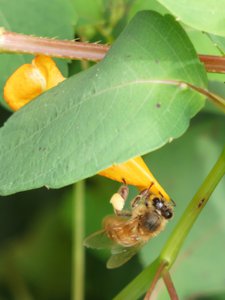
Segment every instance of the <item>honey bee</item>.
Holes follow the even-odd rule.
[[[120,187],[117,193],[113,195],[110,202],[113,204],[115,215],[105,217],[103,220],[103,229],[91,235],[84,240],[84,245],[87,247],[99,249],[107,248],[111,250],[111,256],[107,262],[107,268],[117,268],[125,263],[138,252],[138,251],[147,241],[156,236],[163,230],[168,220],[173,217],[173,209],[174,203],[166,201],[161,195],[159,196],[151,193],[150,188],[141,191],[131,202],[131,210],[124,210],[124,205],[127,198],[129,190],[126,184],[125,184]]]

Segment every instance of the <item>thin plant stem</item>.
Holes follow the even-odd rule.
[[[211,92],[206,89],[199,87],[187,82],[183,81],[175,80],[171,79],[167,80],[161,79],[150,79],[148,80],[136,80],[136,84],[140,83],[140,82],[149,84],[150,83],[156,84],[171,85],[179,86],[182,90],[183,89],[189,88],[207,97],[208,99],[209,100],[221,110],[224,112],[225,112],[225,99],[216,94],[215,94]]]
[[[71,40],[60,40],[49,38],[38,37],[6,31],[2,28],[0,28],[0,52],[13,53],[36,54],[42,54],[54,57],[69,59],[71,59],[97,61],[101,60],[105,55],[109,48],[107,45],[92,43],[79,42]]]
[[[163,275],[162,273],[162,277],[167,288],[171,300],[179,300],[175,287],[173,283],[172,279],[168,270],[164,270]]]
[[[153,279],[149,288],[144,298],[144,300],[150,300],[150,298],[158,281],[161,276],[162,273],[166,266],[166,263],[165,262],[161,262],[161,263],[158,268],[155,274],[154,279]]]
[[[0,52],[13,53],[23,53],[36,55],[38,54],[42,54],[50,56],[68,59],[87,60],[94,61],[98,61],[102,60],[110,48],[110,46],[101,44],[93,43],[80,42],[69,40],[60,40],[49,38],[38,37],[7,31],[3,28],[0,28]],[[200,54],[199,57],[200,61],[204,64],[207,72],[218,73],[225,73],[225,57],[221,56],[205,55]]]
[[[73,222],[72,255],[72,295],[71,300],[84,300],[84,287],[85,265],[85,259],[83,243],[84,233],[84,223],[85,189],[84,181],[81,181],[73,185]]]
[[[161,259],[167,261],[171,267],[172,266],[182,246],[194,223],[202,211],[204,207],[208,201],[210,196],[224,175],[225,173],[225,146],[222,153],[214,166],[199,189],[190,203],[186,209],[180,220],[176,226],[167,242],[164,247],[161,253]]]
[[[204,64],[207,71],[207,72],[216,73],[225,73],[225,57],[223,56],[205,55],[199,55],[199,58],[203,64]]]
[[[216,94],[209,91],[203,88],[195,86],[189,83],[186,84],[192,89],[202,94],[203,95],[205,95],[208,99],[209,100],[220,109],[224,112],[225,112],[225,99]]]

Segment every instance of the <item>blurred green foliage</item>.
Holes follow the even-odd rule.
[[[48,190],[44,188],[20,193],[0,198],[0,300],[63,300],[71,299],[72,245],[73,203],[71,186],[58,190]],[[225,117],[210,107],[193,119],[187,133],[178,140],[146,156],[145,160],[153,173],[175,201],[177,205],[174,219],[160,236],[148,243],[135,258],[121,268],[114,270],[106,270],[105,265],[108,253],[104,251],[86,250],[85,300],[110,300],[148,264],[157,256],[183,211],[219,155],[225,140]],[[144,9],[153,9],[163,14],[167,9],[155,1],[111,1],[107,0],[91,1],[72,1],[74,12],[69,1],[58,0],[51,3],[55,9],[47,8],[43,10],[44,1],[31,1],[35,6],[30,5],[28,0],[19,5],[16,1],[0,1],[0,11],[10,17],[0,24],[6,26],[10,23],[10,28],[19,32],[66,38],[73,38],[74,26],[77,21],[76,36],[91,41],[100,40],[106,42],[115,40],[130,18],[138,11]],[[210,300],[225,299],[225,263],[223,255],[225,244],[224,235],[225,225],[224,216],[225,204],[224,200],[225,190],[225,181],[223,180],[215,191],[209,204],[195,225],[172,271],[172,276],[181,299]],[[87,235],[101,228],[102,217],[113,212],[108,201],[113,193],[118,189],[119,184],[98,176],[85,180],[85,230]],[[187,31],[196,49],[209,53],[217,54],[218,50],[208,38],[195,29],[182,24]],[[7,73],[1,72],[2,86],[9,73],[21,63],[29,59],[24,56],[10,56],[3,54],[0,61],[1,69],[7,69]],[[214,82],[209,87],[225,98],[225,93],[222,76],[212,76]],[[61,68],[66,72],[73,73],[80,69],[80,62],[73,62],[69,65],[61,61]],[[168,295],[160,282],[157,289],[158,299],[168,299]],[[8,119],[10,113],[1,106],[0,111],[1,126]],[[213,37],[213,40],[220,44],[221,50],[224,44],[224,38]],[[30,29],[23,16],[28,16],[29,24],[37,24]],[[13,2],[13,7],[6,6]],[[132,194],[137,192],[132,188]],[[4,176],[4,169],[0,173]]]
[[[0,257],[0,296],[4,299],[70,299],[72,217],[72,204],[71,187],[58,190],[51,190],[43,189],[20,193],[15,195],[0,198],[0,236],[1,240]],[[158,254],[179,217],[219,154],[224,137],[223,133],[225,129],[224,118],[213,114],[204,113],[195,118],[188,133],[178,140],[158,151],[144,158],[151,169],[176,202],[177,206],[174,220],[168,224],[167,229],[158,237],[148,243],[139,254],[139,260],[137,256],[124,266],[116,270],[107,270],[105,264],[109,253],[102,251],[87,250],[85,283],[86,289],[86,299],[111,299],[132,279],[140,272],[143,266],[149,264]],[[213,294],[222,289],[224,284],[223,279],[224,262],[223,258],[224,240],[220,237],[224,235],[224,222],[223,218],[225,185],[223,180],[219,186],[202,216],[195,226],[177,263],[172,274],[179,293],[185,299],[193,295],[209,293]],[[85,202],[86,216],[86,235],[91,233],[101,228],[101,220],[106,215],[112,213],[108,200],[117,189],[119,184],[97,176],[86,181],[86,198]],[[198,280],[206,271],[209,275],[202,280]],[[167,299],[164,294],[158,299]],[[162,285],[159,292],[163,292]],[[136,190],[132,190],[133,195]]]

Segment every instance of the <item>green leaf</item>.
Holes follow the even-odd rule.
[[[209,36],[210,38],[213,42],[216,47],[221,51],[224,56],[225,54],[225,37],[217,36],[219,35],[214,35],[210,34]]]
[[[225,87],[224,82],[216,81],[209,81],[209,90],[210,92],[215,94],[225,99]],[[218,114],[224,116],[224,112],[221,110],[211,102],[209,101],[207,101],[205,107],[204,106],[204,111],[205,111]]]
[[[158,0],[161,4],[165,6],[168,10],[180,20],[186,24],[196,29],[212,33],[219,35],[225,36],[225,0],[220,0],[213,2],[210,0],[200,0],[196,1],[194,0],[178,0],[180,1],[172,0]]]
[[[119,0],[115,1],[111,0],[84,0],[71,0],[79,17],[78,19],[77,30],[80,36],[90,41],[91,40],[96,41],[96,38],[102,40],[111,40],[112,37],[114,38],[114,33],[111,37],[112,32],[115,30],[115,35],[118,36],[118,24],[121,20],[122,24],[126,21],[126,15],[130,8],[130,0]],[[119,30],[120,32],[120,25]]]
[[[209,37],[211,35],[204,33],[206,32],[199,31],[188,27],[186,31],[197,53],[207,55],[212,55],[221,56],[221,52],[219,50]],[[216,81],[220,81],[224,82],[224,74],[214,73],[207,73],[208,79],[211,80]]]
[[[204,106],[204,97],[183,85],[177,84],[178,81],[185,81],[197,86],[206,87],[205,71],[200,63],[192,46],[180,25],[169,16],[163,17],[155,12],[141,12],[136,16],[114,44],[103,61],[87,70],[70,78],[15,113],[0,130],[0,163],[1,167],[0,180],[0,194],[8,194],[39,187],[43,185],[53,188],[58,188],[87,177],[91,176],[114,163],[119,163],[127,160],[132,157],[152,151],[184,133],[188,126],[190,119]]]
[[[145,1],[147,0],[140,0],[138,1],[133,1],[132,5],[130,6],[129,13],[129,18],[133,17],[137,12],[144,10],[152,10],[159,13],[163,15],[166,14],[170,13],[169,12],[165,7],[166,6],[161,5],[157,0]]]
[[[213,43],[210,39],[208,34],[204,33],[204,32],[189,28],[188,28],[187,32],[188,36],[193,44],[195,49],[197,53],[201,54],[216,55],[221,55],[220,51],[218,49]]]
[[[70,0],[53,0],[49,1],[41,0],[36,1],[24,0],[20,0],[19,5],[17,0],[12,0],[8,1],[0,0],[0,26],[5,28],[6,30],[21,33],[39,36],[66,39],[74,39],[73,26],[76,22],[76,18]],[[2,90],[6,80],[18,67],[25,63],[31,62],[31,56],[6,54],[1,54],[0,61],[1,70],[4,70],[1,75],[0,82],[0,90]],[[67,61],[60,61],[59,66],[64,74],[67,74]],[[3,99],[0,99],[3,105],[6,105]]]

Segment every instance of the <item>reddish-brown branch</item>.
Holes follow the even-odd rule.
[[[47,38],[38,37],[27,35],[6,31],[2,28],[0,31],[0,52],[20,53],[35,54],[43,54],[48,55],[54,57],[74,59],[80,60],[99,61],[103,59],[110,47],[111,46],[99,44],[93,43],[86,43],[74,41],[64,40],[59,40]],[[199,58],[205,66],[207,72],[225,73],[225,57],[218,56],[204,55],[199,55]]]
[[[162,276],[165,284],[167,288],[171,300],[179,300],[175,287],[173,283],[172,279],[168,270],[166,270],[164,271]]]
[[[162,262],[159,266],[157,271],[152,282],[151,283],[151,284],[144,298],[144,300],[150,300],[151,295],[154,290],[156,285],[162,274],[162,273],[164,270],[167,264],[166,262]]]
[[[0,30],[0,52],[18,53],[39,54],[43,54],[54,57],[84,60],[97,61],[102,60],[109,48],[109,46],[100,44],[79,42],[67,40],[60,40],[33,36],[9,32],[2,30],[2,33]]]
[[[225,58],[224,56],[220,56],[204,55],[199,55],[199,58],[203,64],[204,64],[207,71],[207,72],[218,73],[225,73]]]

